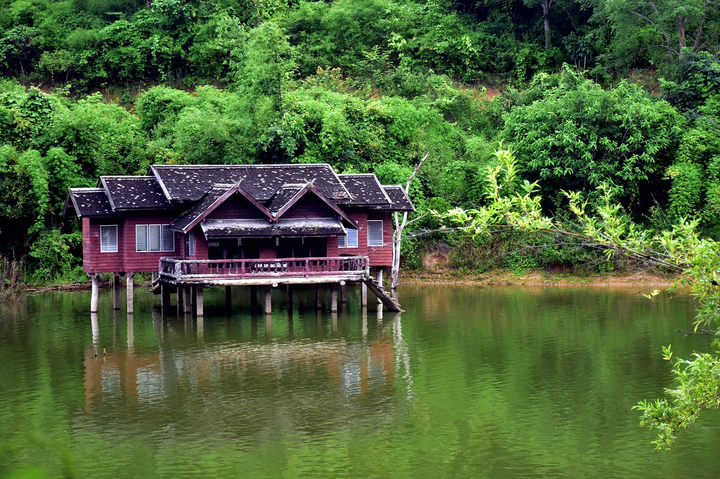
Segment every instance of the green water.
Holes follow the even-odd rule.
[[[612,289],[427,286],[407,286],[401,290],[402,314],[361,313],[356,292],[350,293],[348,310],[335,315],[315,313],[313,291],[296,295],[291,321],[282,305],[285,296],[278,290],[271,320],[247,314],[247,291],[235,290],[231,315],[225,315],[223,290],[206,292],[206,316],[202,321],[160,317],[151,294],[137,290],[134,319],[112,311],[110,292],[101,294],[98,320],[91,320],[89,293],[50,293],[27,297],[16,304],[0,304],[0,477],[39,474],[98,478],[215,477],[717,477],[720,466],[720,415],[710,413],[699,426],[682,434],[673,451],[655,453],[650,443],[654,434],[638,426],[638,413],[630,408],[640,399],[658,397],[670,383],[669,364],[661,359],[661,345],[672,344],[678,355],[710,349],[708,336],[686,336],[677,329],[690,329],[694,306],[688,296],[661,294],[651,302],[639,294],[651,288]]]

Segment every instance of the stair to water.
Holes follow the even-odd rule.
[[[403,311],[399,303],[385,291],[382,285],[378,284],[373,278],[369,277],[365,277],[362,282],[367,285],[368,289],[381,301],[388,311],[399,312]]]

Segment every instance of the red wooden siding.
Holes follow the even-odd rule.
[[[175,250],[172,252],[136,252],[136,225],[140,224],[143,225],[155,224],[166,225],[172,222],[175,218],[177,214],[161,215],[157,214],[144,214],[134,215],[126,217],[123,231],[119,232],[124,239],[121,243],[124,245],[124,269],[121,271],[132,272],[149,272],[158,270],[159,259],[162,257],[180,257],[182,253],[181,235],[174,232],[175,240]]]
[[[345,210],[345,213],[352,219],[358,222],[360,228],[358,231],[358,248],[338,248],[338,237],[329,238],[328,243],[328,256],[343,255],[353,256],[358,255],[367,255],[367,234],[366,230],[367,226],[367,210]],[[331,253],[331,246],[333,251],[337,252],[337,254]]]
[[[383,220],[383,240],[384,246],[371,246],[367,248],[371,266],[392,266],[392,228],[391,213],[387,212],[379,212],[369,211],[367,215],[367,220]],[[367,246],[367,224],[366,222],[364,230],[359,232],[359,238],[364,236],[363,240]]]
[[[84,216],[82,219],[83,255],[83,266],[84,270],[88,273],[93,273],[93,263],[92,261],[93,257],[92,252],[94,248],[94,243],[92,240],[90,232],[91,227],[90,224],[90,218]]]
[[[242,219],[265,218],[266,216],[254,205],[246,198],[240,194],[237,193],[228,198],[207,216],[208,219]]]
[[[84,247],[84,270],[88,273],[113,272],[124,272],[124,255],[123,220],[115,218],[93,218],[88,221],[87,236],[84,227],[83,232],[84,239],[83,243],[85,247],[85,238],[89,239],[87,254]],[[118,252],[114,253],[100,253],[100,225],[118,225]]]
[[[209,254],[208,251],[208,243],[204,235],[200,225],[196,225],[191,231],[194,235],[195,247],[195,256],[188,256],[188,259],[208,259]]]
[[[281,217],[287,219],[294,218],[325,218],[337,216],[337,213],[328,205],[312,193],[307,193],[288,209]]]

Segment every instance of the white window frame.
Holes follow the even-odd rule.
[[[359,248],[359,241],[358,230],[353,228],[347,228],[347,234],[342,236],[338,236],[338,244],[339,248]]]
[[[174,232],[170,231],[168,224],[138,224],[136,227],[136,252],[174,252],[176,249]],[[172,242],[172,249],[169,249],[166,244]],[[144,240],[144,247],[141,246]]]
[[[137,224],[136,227],[136,252],[148,252],[148,224]],[[144,241],[144,247],[141,248],[141,241]]]
[[[118,253],[118,225],[100,225],[100,253]],[[110,234],[114,241],[114,244],[110,244],[103,241],[105,234]]]
[[[384,220],[367,220],[367,246],[369,247],[384,246]],[[378,238],[372,239],[373,232],[377,236],[378,233],[377,228],[378,223],[379,225],[379,243]],[[376,225],[374,227],[370,225]]]

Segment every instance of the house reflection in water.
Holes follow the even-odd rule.
[[[85,352],[85,381],[86,411],[90,412],[109,405],[134,408],[161,403],[173,403],[181,397],[202,393],[217,393],[243,396],[245,388],[256,396],[260,394],[277,395],[279,389],[291,395],[297,389],[313,388],[317,391],[335,393],[340,397],[361,397],[368,394],[395,395],[395,379],[398,374],[403,377],[410,396],[409,361],[401,335],[400,315],[367,328],[367,314],[363,316],[362,337],[338,337],[336,317],[333,321],[333,334],[327,338],[311,340],[307,338],[283,342],[250,340],[230,341],[209,341],[204,336],[204,325],[195,321],[189,323],[154,321],[154,329],[159,345],[156,349],[137,351],[135,347],[133,316],[127,318],[127,342],[117,334],[120,330],[117,317],[114,345],[104,354],[99,342],[98,321],[93,317],[93,346]],[[266,337],[271,334],[271,326],[266,325]]]

